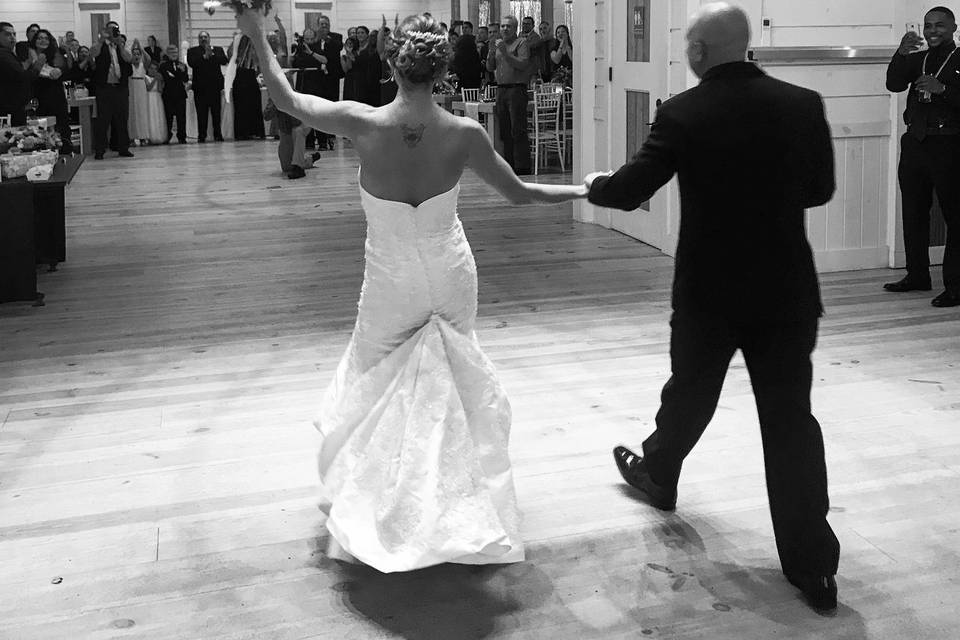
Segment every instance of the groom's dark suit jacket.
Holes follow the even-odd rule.
[[[676,173],[679,179],[681,211],[672,304],[676,311],[719,313],[736,320],[758,321],[816,317],[823,311],[812,253],[805,234],[804,209],[827,203],[835,191],[834,158],[830,134],[819,94],[769,77],[751,62],[735,62],[709,69],[699,85],[661,104],[649,136],[635,157],[612,176],[599,177],[593,182],[588,201],[601,206],[632,210],[648,199]]]

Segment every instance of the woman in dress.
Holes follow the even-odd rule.
[[[152,144],[165,144],[168,140],[165,110],[162,96],[163,80],[156,62],[150,63],[145,81],[147,92],[148,120],[147,133],[148,140]]]
[[[341,51],[341,65],[344,71],[343,100],[358,100],[358,75],[361,69],[356,66],[359,43],[358,39],[354,36],[348,36],[344,41],[343,49]]]
[[[150,57],[144,51],[138,39],[134,39],[131,49],[132,59],[132,73],[128,80],[129,96],[129,107],[128,124],[129,138],[136,144],[147,144],[149,140],[149,112],[146,80],[147,76],[146,72],[150,62]]]
[[[513,203],[559,202],[587,196],[585,186],[522,183],[497,153],[484,129],[475,121],[450,114],[433,102],[430,88],[446,67],[449,44],[437,22],[429,16],[410,16],[389,37],[385,50],[399,87],[395,101],[379,108],[352,101],[333,102],[292,91],[272,57],[263,76],[277,107],[313,127],[352,139],[362,167],[359,173],[360,200],[367,220],[365,270],[353,335],[325,395],[316,425],[322,437],[319,466],[331,558],[362,562],[384,572],[407,571],[447,562],[474,564],[518,562],[525,558],[507,445],[511,415],[508,400],[476,337],[477,277],[473,256],[457,214],[460,177],[467,166]],[[249,9],[238,16],[238,25],[253,41],[263,60],[268,56],[266,17]]]
[[[63,75],[67,68],[67,63],[51,33],[45,29],[38,29],[29,41],[28,56],[30,68],[38,71],[33,83],[33,93],[38,102],[37,116],[56,116],[56,130],[62,141],[61,153],[69,154],[72,150],[69,109],[63,86]]]
[[[568,77],[572,78],[573,59],[573,50],[568,28],[564,25],[557,25],[555,32],[555,42],[553,50],[550,53],[550,57],[555,66],[555,74],[561,67],[565,69]]]
[[[358,90],[356,101],[372,106],[381,106],[381,82],[382,64],[377,49],[377,39],[366,26],[361,25],[356,28],[357,37],[359,45],[355,65],[358,70],[357,74]]]
[[[257,78],[259,71],[257,54],[250,43],[250,38],[242,37],[238,43],[236,75],[233,83],[232,94],[234,113],[234,120],[233,124],[235,140],[263,139],[265,135],[264,118],[262,108],[261,88]],[[232,51],[228,51],[227,56],[232,58]]]

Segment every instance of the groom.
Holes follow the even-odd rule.
[[[672,375],[663,388],[656,430],[643,444],[643,458],[622,446],[613,450],[621,474],[646,502],[662,510],[674,510],[681,466],[714,414],[730,359],[738,348],[743,352],[758,408],[772,521],[783,572],[820,614],[835,611],[839,544],[826,519],[828,504],[826,467],[821,429],[810,410],[811,362],[822,306],[812,253],[805,236],[804,209],[829,202],[835,189],[833,149],[820,95],[771,78],[745,58],[750,36],[748,18],[742,10],[723,3],[706,4],[694,17],[687,35],[687,58],[701,84],[661,104],[647,141],[631,161],[612,174],[592,174],[586,177],[590,203],[629,211],[635,209],[678,173],[682,214],[676,258],[670,348]]]

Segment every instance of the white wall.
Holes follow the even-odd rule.
[[[59,39],[67,30],[75,31],[82,44],[90,45],[88,32],[90,24],[77,24],[75,9],[79,0],[0,0],[0,20],[13,23],[18,33],[18,38],[23,38],[28,25],[35,22],[49,30]],[[144,41],[147,35],[156,35],[161,44],[167,41],[167,0],[111,0],[121,6],[125,14],[121,27],[130,39],[139,38]]]

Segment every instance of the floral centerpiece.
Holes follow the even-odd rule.
[[[551,78],[552,83],[560,84],[566,87],[572,86],[573,77],[571,71],[567,67],[559,66]]]
[[[24,176],[30,169],[36,166],[55,164],[59,155],[58,150],[62,145],[60,137],[56,132],[35,126],[21,126],[17,127],[0,129],[0,174],[5,179],[20,177]]]
[[[219,7],[226,7],[232,9],[237,13],[241,13],[246,9],[251,9],[258,10],[264,13],[272,9],[272,0],[206,0],[203,4],[205,10],[209,15],[213,15]]]

